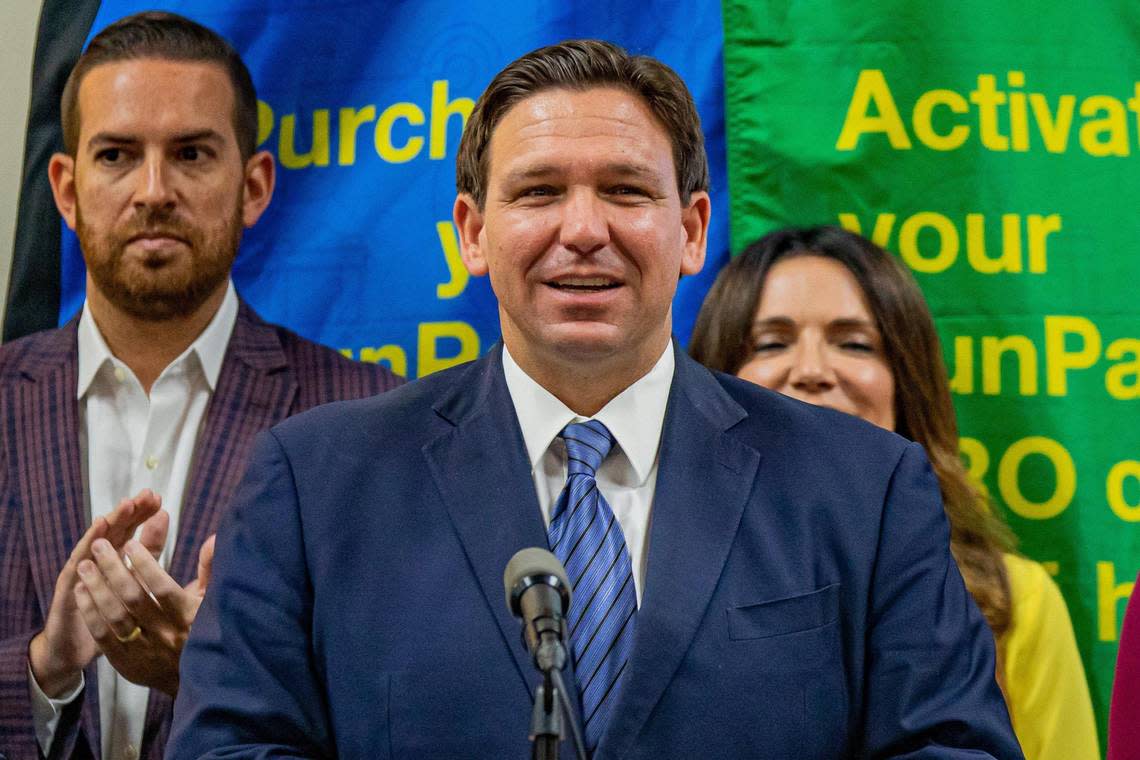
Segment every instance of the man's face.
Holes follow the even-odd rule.
[[[487,199],[481,212],[467,195],[456,200],[456,219],[463,241],[465,263],[474,276],[489,273],[499,304],[503,338],[515,358],[556,366],[569,362],[615,359],[649,366],[666,347],[671,332],[671,303],[680,275],[697,273],[703,263],[710,202],[706,193],[695,193],[687,206],[681,206],[670,138],[641,98],[620,89],[598,88],[582,91],[557,89],[538,93],[512,106],[495,128],[490,143]]]
[[[88,285],[119,310],[139,319],[159,320],[190,315],[225,284],[237,250],[243,225],[252,225],[266,205],[272,188],[272,165],[259,156],[243,163],[233,127],[234,93],[226,71],[216,64],[155,59],[138,59],[99,65],[88,72],[78,89],[79,137],[75,158],[56,155],[50,173],[57,203],[67,223],[78,235],[88,270]]]

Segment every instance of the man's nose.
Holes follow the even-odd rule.
[[[140,169],[134,199],[135,207],[147,207],[151,208],[172,207],[175,200],[168,163],[162,155],[147,155]]]
[[[609,226],[603,201],[591,191],[582,189],[571,192],[563,205],[563,215],[560,231],[560,241],[562,245],[581,254],[589,254],[607,245],[609,241]]]
[[[810,393],[823,392],[835,386],[836,382],[835,373],[822,340],[810,338],[806,339],[801,338],[794,354],[788,380],[791,385],[798,390]]]

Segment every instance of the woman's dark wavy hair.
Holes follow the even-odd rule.
[[[735,375],[750,356],[752,326],[766,277],[777,261],[799,256],[819,256],[837,261],[849,270],[859,284],[882,337],[885,357],[894,379],[896,432],[923,445],[937,476],[951,527],[951,547],[967,586],[999,641],[1012,623],[1010,586],[1002,555],[1014,547],[1013,534],[993,510],[986,495],[971,482],[959,457],[957,424],[938,335],[928,305],[912,276],[896,258],[865,238],[834,226],[778,229],[751,244],[722,270],[701,308],[689,346],[690,355],[708,367]]]

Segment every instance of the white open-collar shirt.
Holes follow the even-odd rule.
[[[147,393],[130,368],[111,353],[86,303],[78,325],[78,381],[76,390],[80,413],[80,437],[89,520],[109,514],[121,500],[148,488],[160,496],[170,519],[169,534],[159,562],[168,569],[177,537],[177,529],[194,450],[237,318],[238,300],[231,281],[218,311],[195,341],[163,370]],[[121,677],[104,657],[97,658],[102,757],[106,760],[135,760],[139,756],[149,690]],[[58,699],[48,699],[32,678],[33,711],[39,745],[48,754],[63,708],[81,694],[84,685]]]
[[[592,417],[605,425],[617,442],[597,472],[597,486],[613,511],[623,532],[631,557],[637,600],[640,605],[644,585],[649,527],[657,477],[661,434],[675,366],[672,341],[649,372],[619,394]],[[506,382],[520,425],[544,522],[548,527],[554,506],[567,478],[566,448],[558,433],[568,424],[589,419],[575,413],[521,369],[504,344],[503,365]]]

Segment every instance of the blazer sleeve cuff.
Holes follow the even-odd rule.
[[[38,631],[30,631],[0,641],[0,754],[7,755],[9,760],[33,759],[41,756],[34,719],[28,650],[29,642]]]

